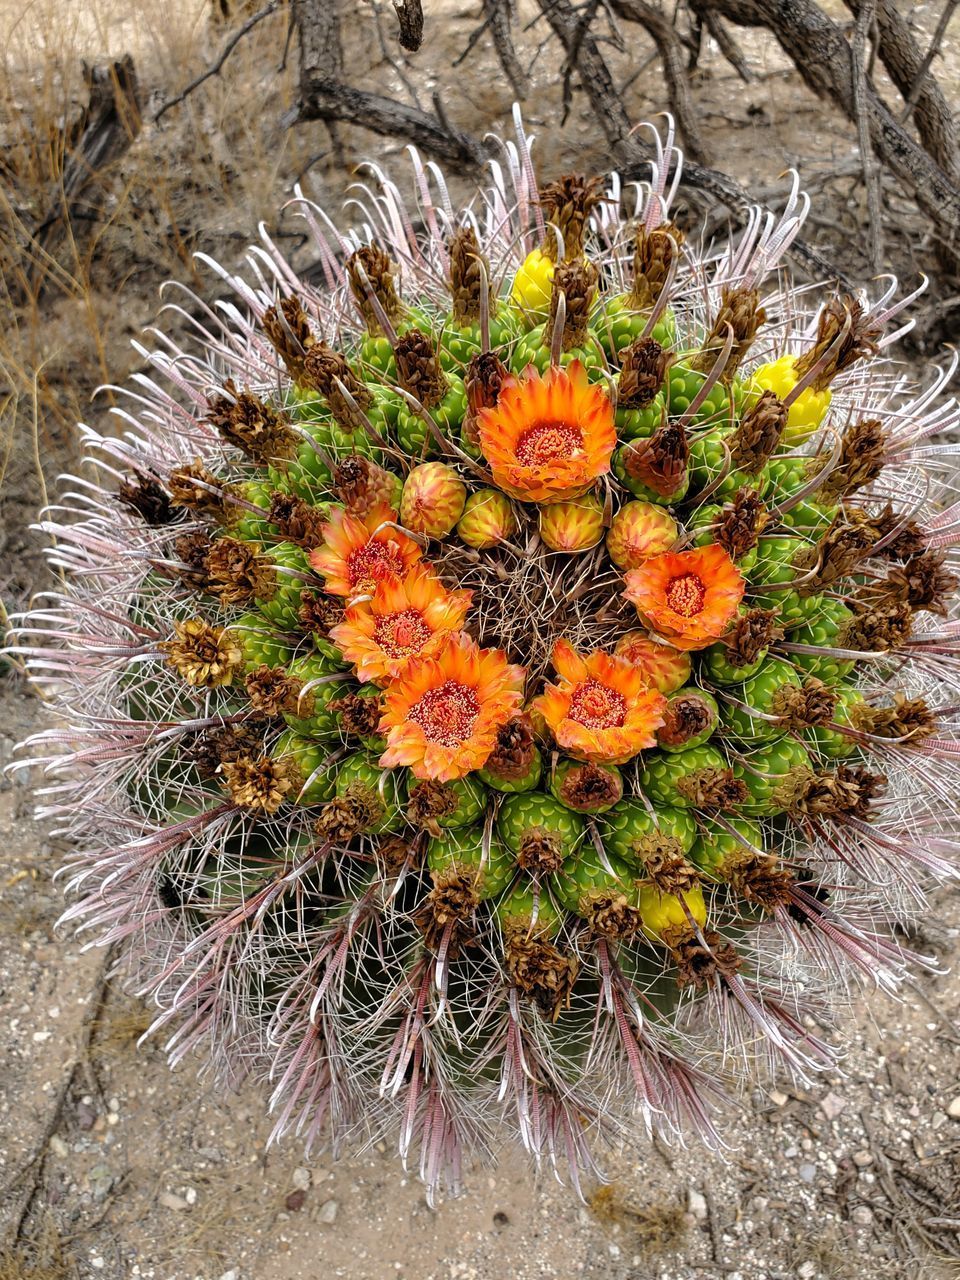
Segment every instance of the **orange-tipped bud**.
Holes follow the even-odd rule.
[[[644,631],[632,631],[621,637],[614,651],[617,656],[622,657],[642,671],[648,686],[668,695],[685,685],[691,676],[692,663],[689,653],[680,651],[658,641]]]
[[[444,538],[451,532],[463,513],[466,500],[466,488],[451,466],[439,462],[427,462],[416,467],[409,473],[403,487],[400,509],[401,522],[407,530],[436,538]]]
[[[630,501],[623,506],[614,517],[607,535],[607,548],[614,563],[622,569],[635,568],[648,558],[670,550],[677,540],[679,533],[677,524],[663,507],[642,501]]]
[[[477,550],[490,550],[504,540],[512,537],[518,525],[509,499],[499,490],[486,488],[475,491],[467,498],[463,513],[457,525],[457,533],[465,544]]]
[[[585,495],[580,498],[569,501],[545,505],[540,510],[540,535],[543,541],[551,550],[570,553],[583,552],[597,545],[603,537],[603,504],[593,495]]]

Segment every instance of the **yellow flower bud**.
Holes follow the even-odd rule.
[[[808,386],[789,407],[786,427],[780,440],[783,445],[799,444],[815,432],[823,422],[833,396],[829,387],[819,392]],[[748,404],[753,402],[764,390],[771,390],[783,401],[799,381],[795,369],[795,357],[786,354],[777,360],[759,367],[752,375],[747,384]]]

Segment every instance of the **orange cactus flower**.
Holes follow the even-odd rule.
[[[364,681],[382,682],[397,676],[412,658],[432,656],[439,650],[447,636],[463,627],[473,594],[465,590],[451,592],[446,590],[429,568],[421,564],[413,567],[403,580],[389,576],[378,584],[370,600],[349,605],[340,624],[331,629],[329,637],[340,649],[347,661],[355,665],[358,677]]]
[[[579,361],[573,361],[565,370],[552,366],[543,377],[530,366],[520,378],[506,381],[495,407],[481,409],[478,419],[479,445],[499,488],[521,501],[544,503],[580,496],[608,469],[617,438],[611,402],[600,387],[588,384],[587,373]]]
[[[694,650],[705,648],[716,641],[725,633],[736,614],[745,590],[744,579],[725,550],[715,544],[676,553],[665,553],[651,558],[625,575],[625,598],[632,603],[651,628],[679,649]]]
[[[655,731],[662,725],[666,699],[658,691],[647,688],[642,671],[622,658],[598,650],[582,657],[567,641],[559,640],[553,648],[553,662],[561,681],[556,685],[548,684],[544,693],[534,700],[533,708],[542,715],[559,746],[575,758],[592,763],[621,764],[656,744]]]
[[[377,504],[361,517],[338,509],[333,511],[329,521],[322,526],[323,544],[309,552],[310,565],[326,579],[326,592],[339,596],[352,597],[372,594],[379,583],[390,576],[402,580],[422,555],[421,549],[413,539],[393,526],[397,514],[387,504]]]
[[[496,745],[497,731],[521,706],[525,669],[509,664],[503,651],[481,649],[460,633],[449,637],[434,657],[412,659],[386,690],[379,731],[387,738],[387,748],[379,760],[384,767],[408,766],[417,778],[453,781],[482,766]]]

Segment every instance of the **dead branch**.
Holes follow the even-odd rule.
[[[411,52],[418,51],[423,41],[424,18],[421,0],[393,0],[400,28],[399,40],[402,47]]]
[[[906,21],[895,6],[894,0],[877,0],[876,13],[880,58],[893,83],[904,99],[906,108],[900,120],[903,125],[912,113],[922,143],[933,159],[954,182],[960,181],[960,145],[952,111],[937,81],[930,73],[930,68],[957,0],[948,0],[926,56],[922,54]],[[862,0],[844,0],[855,16],[860,12]]]
[[[613,11],[621,19],[641,24],[655,42],[661,59],[670,107],[675,117],[687,151],[691,159],[701,163],[709,163],[708,150],[703,140],[689,91],[686,72],[684,47],[675,27],[661,11],[645,0],[610,0]]]
[[[285,125],[311,120],[347,123],[361,127],[382,136],[399,137],[423,147],[449,162],[474,171],[483,164],[487,152],[478,140],[451,125],[439,116],[376,93],[356,88],[346,82],[338,69],[331,66],[328,43],[330,7],[327,0],[292,0],[292,20],[298,32],[300,43],[300,101],[284,118]]]
[[[857,114],[850,65],[850,47],[839,25],[831,20],[812,0],[693,0],[699,10],[710,7],[739,25],[770,29],[806,84],[815,94],[836,104],[853,124]],[[863,109],[869,128],[870,139],[877,158],[913,190],[915,200],[935,226],[943,255],[954,267],[960,258],[960,189],[934,160],[902,127],[871,84],[863,85]]]
[[[270,0],[267,4],[255,13],[240,26],[226,42],[217,60],[200,75],[188,84],[183,91],[161,105],[153,117],[154,123],[158,122],[164,114],[175,106],[180,104],[200,86],[220,72],[230,55],[247,34],[258,24],[278,9],[280,0]]]
[[[883,232],[880,205],[880,183],[872,147],[864,102],[867,85],[867,70],[866,47],[869,34],[875,23],[876,0],[861,0],[856,20],[851,50],[851,75],[853,94],[853,106],[858,134],[858,142],[867,204],[870,233],[869,251],[873,271],[880,272],[883,254]]]

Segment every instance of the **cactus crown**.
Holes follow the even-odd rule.
[[[251,260],[253,284],[225,273],[242,300],[198,352],[156,350],[155,379],[130,392],[141,422],[121,438],[87,433],[105,492],[79,486],[70,520],[46,515],[66,581],[54,604],[22,620],[19,644],[58,710],[59,724],[38,742],[55,779],[46,804],[75,838],[67,917],[107,941],[125,938],[175,1059],[198,1048],[227,1076],[239,1061],[270,1079],[278,1129],[337,1144],[361,1127],[392,1129],[432,1190],[457,1184],[463,1150],[483,1150],[508,1128],[534,1155],[592,1170],[594,1130],[625,1130],[637,1113],[668,1136],[690,1126],[712,1141],[719,1080],[769,1065],[805,1076],[834,1057],[803,1016],[859,975],[894,985],[907,960],[881,926],[915,906],[948,867],[957,783],[956,511],[933,433],[958,425],[958,407],[885,372],[891,299],[830,298],[816,311],[776,268],[806,213],[795,191],[780,219],[755,217],[731,249],[704,253],[664,222],[673,135],[663,140],[651,187],[627,208],[618,182],[564,177],[537,190],[522,129],[483,200],[452,224],[416,155],[420,215],[404,210],[393,182],[378,191],[375,240],[331,242],[305,199],[299,203],[329,279],[322,293],[295,278],[269,239]]]

